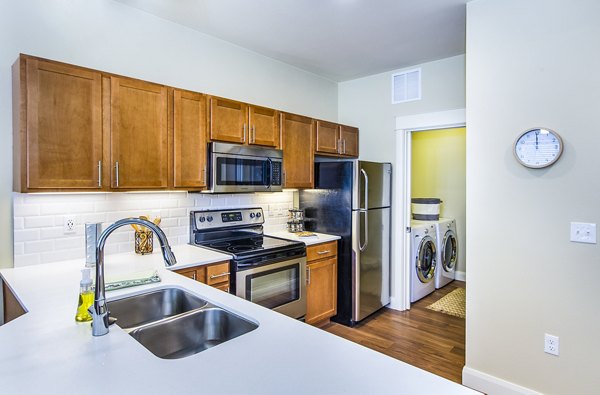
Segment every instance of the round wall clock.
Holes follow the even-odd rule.
[[[563,151],[563,143],[561,137],[553,130],[545,128],[534,128],[524,131],[516,140],[514,144],[514,154],[518,162],[524,166],[531,168],[543,168],[553,165],[559,158]]]

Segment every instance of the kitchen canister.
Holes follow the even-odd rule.
[[[412,218],[415,220],[436,221],[439,220],[440,214],[440,207],[442,200],[438,198],[411,198],[411,204]]]

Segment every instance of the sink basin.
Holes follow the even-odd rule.
[[[207,302],[181,289],[175,288],[167,288],[153,291],[146,293],[108,302],[107,305],[111,317],[117,318],[117,325],[124,329],[129,329],[171,317],[206,306]]]
[[[156,356],[165,359],[174,359],[183,358],[200,352],[237,337],[256,329],[258,325],[224,309],[213,305],[202,299],[181,289],[175,288],[165,288],[108,302],[107,306],[111,317],[117,318],[117,324]]]
[[[143,345],[156,356],[165,359],[174,359],[183,358],[195,354],[242,335],[256,329],[257,325],[236,315],[218,307],[208,307],[200,310],[164,321],[144,326],[131,331],[130,335]]]

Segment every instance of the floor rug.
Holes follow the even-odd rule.
[[[437,301],[428,306],[427,305],[427,309],[433,310],[464,319],[466,314],[465,302],[466,294],[466,290],[463,288],[458,288],[448,294]]]

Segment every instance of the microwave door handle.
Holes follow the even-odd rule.
[[[267,177],[267,181],[266,185],[265,185],[267,189],[270,189],[272,184],[273,171],[273,167],[272,160],[269,158],[267,158],[267,161],[269,169]]]

